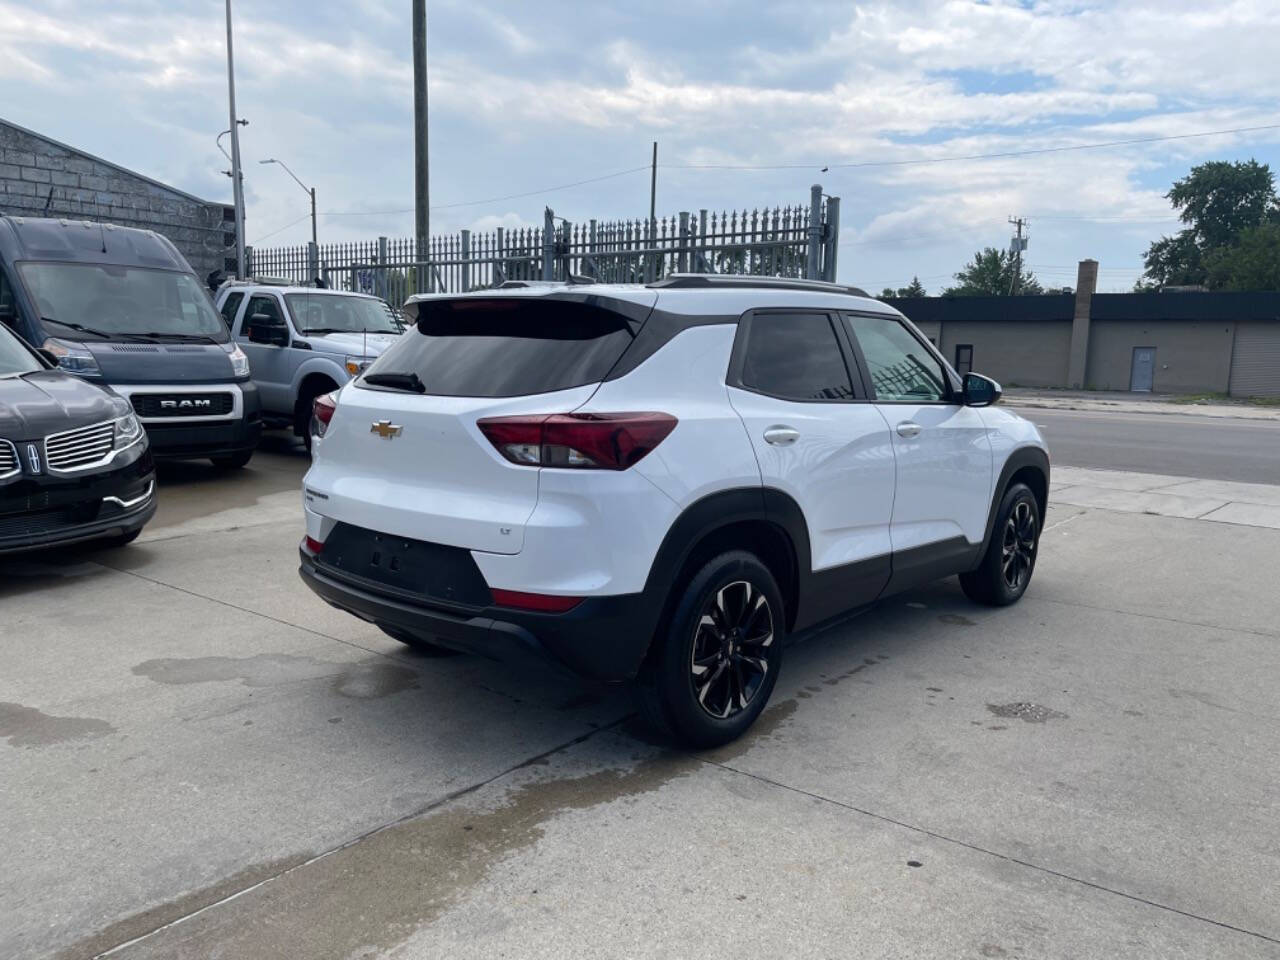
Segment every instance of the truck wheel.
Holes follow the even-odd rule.
[[[211,462],[219,469],[226,470],[232,470],[241,469],[249,463],[255,451],[251,450],[242,451],[231,455],[211,458]]]
[[[668,622],[654,639],[658,647],[638,679],[637,690],[641,714],[656,731],[694,748],[707,748],[727,743],[744,733],[762,712],[774,688],[781,664],[786,618],[781,593],[771,572],[756,556],[741,550],[718,555],[702,566],[685,587]]]
[[[978,568],[960,576],[961,587],[971,601],[990,606],[1004,606],[1016,602],[1025,592],[1034,570],[1041,527],[1038,503],[1029,487],[1018,482],[1007,490],[1002,500],[987,550]]]

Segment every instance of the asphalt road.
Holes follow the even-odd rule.
[[[1223,419],[1177,415],[1105,413],[1010,407],[1042,428],[1055,464],[1103,469],[1122,470],[1219,480],[1273,484],[1280,483],[1280,422]]]

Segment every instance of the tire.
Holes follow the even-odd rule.
[[[225,470],[232,470],[241,469],[249,463],[253,455],[254,451],[252,449],[225,456],[211,458],[211,461],[217,468]]]
[[[1042,523],[1038,502],[1029,487],[1021,483],[1010,485],[1001,501],[988,548],[979,566],[973,571],[960,575],[960,582],[964,593],[974,602],[991,606],[1006,606],[1019,600],[1029,585],[1035,566]]]
[[[698,569],[679,595],[670,616],[655,637],[655,647],[636,684],[641,715],[655,732],[693,748],[709,748],[732,741],[745,732],[762,712],[774,688],[781,665],[787,618],[780,590],[771,572],[757,557],[743,550],[717,555]]]
[[[388,636],[408,646],[418,653],[430,657],[441,658],[459,655],[459,651],[438,645],[396,628],[378,624],[380,630]]]

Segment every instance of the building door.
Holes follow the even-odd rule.
[[[1152,392],[1153,388],[1156,348],[1152,347],[1134,347],[1132,356],[1131,379],[1130,391],[1135,392]]]
[[[962,377],[971,372],[973,368],[973,346],[969,344],[958,344],[955,348],[955,361],[954,368],[958,374]]]
[[[1247,397],[1280,397],[1280,323],[1268,321],[1251,323],[1238,323],[1234,341],[1229,390],[1232,396]]]

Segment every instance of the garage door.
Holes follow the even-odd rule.
[[[1272,322],[1238,323],[1236,331],[1230,378],[1230,394],[1239,397],[1259,396],[1270,397],[1280,397],[1280,321]]]

